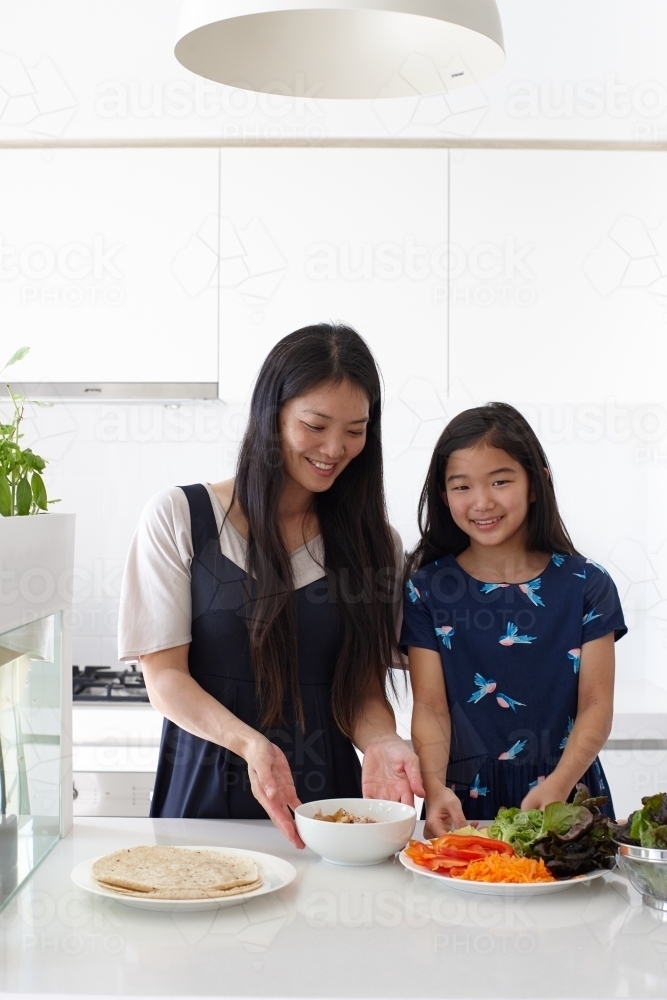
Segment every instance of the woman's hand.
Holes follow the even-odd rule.
[[[414,805],[414,796],[424,797],[418,757],[396,733],[382,736],[370,741],[365,747],[362,768],[362,795],[368,798],[383,799]]]
[[[260,734],[256,734],[249,742],[243,756],[247,763],[252,792],[257,801],[261,804],[275,825],[297,849],[306,847],[298,834],[290,808],[294,809],[301,804],[297,796],[291,771],[284,753],[276,746]]]
[[[440,783],[433,789],[429,788],[426,799],[426,820],[424,830],[424,836],[428,839],[442,836],[467,824],[458,796],[444,784]]]
[[[555,772],[538,783],[534,788],[530,789],[522,801],[521,808],[524,811],[535,809],[543,810],[548,805],[553,802],[560,801],[566,801],[572,789],[563,787]]]

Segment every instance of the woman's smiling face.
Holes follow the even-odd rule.
[[[279,419],[281,448],[287,477],[310,492],[322,492],[328,489],[343,470],[364,449],[369,415],[369,400],[364,391],[347,379],[337,385],[325,384],[316,387],[308,393],[289,400],[282,408]]]
[[[483,444],[453,451],[446,465],[443,498],[449,507],[454,521],[476,544],[487,546],[502,544],[524,530],[529,508],[533,498],[529,477],[523,466],[503,450]]]

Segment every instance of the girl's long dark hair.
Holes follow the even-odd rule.
[[[534,497],[528,512],[526,545],[529,550],[551,553],[578,554],[560,516],[555,493],[552,473],[547,458],[533,429],[521,413],[509,404],[498,401],[464,411],[450,421],[436,444],[419,502],[418,517],[421,539],[409,557],[406,572],[408,576],[423,566],[446,554],[459,555],[470,543],[469,536],[457,526],[443,497],[447,462],[454,451],[482,444],[503,450],[522,466],[528,474]]]
[[[350,738],[358,711],[371,688],[384,697],[387,672],[396,648],[393,601],[396,591],[396,556],[385,505],[380,427],[381,409],[381,383],[376,363],[365,341],[352,329],[343,325],[321,324],[298,330],[282,339],[271,351],[261,367],[252,397],[248,426],[239,452],[234,495],[249,525],[248,571],[255,581],[254,601],[247,619],[251,657],[264,729],[282,723],[288,692],[292,698],[297,722],[303,727],[304,719],[299,683],[295,598],[291,561],[280,531],[278,513],[285,480],[278,421],[284,403],[321,385],[337,385],[346,380],[363,390],[369,401],[368,435],[363,450],[336,478],[329,489],[313,495],[313,504],[324,545],[325,570],[331,599],[335,600],[340,618],[341,644],[332,691],[332,710],[339,729]]]

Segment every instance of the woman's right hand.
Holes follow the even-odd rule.
[[[424,830],[424,836],[428,839],[442,836],[467,824],[459,798],[454,792],[441,783],[435,788],[429,787],[427,791],[426,804],[426,820]]]
[[[292,774],[286,757],[280,749],[259,733],[249,743],[243,755],[247,763],[252,792],[257,801],[261,804],[275,825],[297,849],[303,849],[305,845],[299,836],[294,819],[288,808],[294,809],[301,804],[297,796]]]

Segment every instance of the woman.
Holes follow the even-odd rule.
[[[270,818],[296,847],[302,847],[291,812],[302,800],[361,795],[412,802],[414,794],[423,795],[417,758],[396,733],[394,717],[385,693],[386,674],[395,652],[401,549],[387,522],[383,489],[380,429],[381,391],[377,366],[364,340],[351,328],[323,324],[299,330],[280,341],[265,360],[256,382],[235,480],[170,489],[158,495],[146,506],[129,554],[121,593],[120,659],[140,658],[151,703],[165,718],[151,815],[216,818]],[[362,774],[354,747],[365,753]]]

